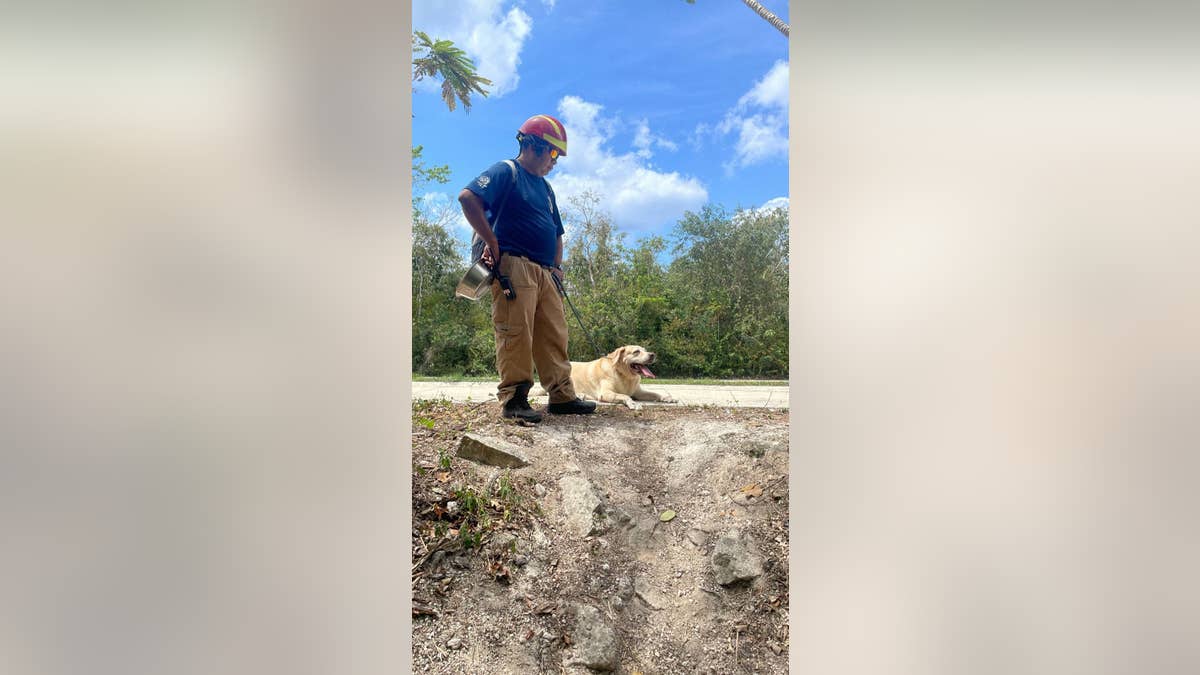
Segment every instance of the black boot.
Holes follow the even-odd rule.
[[[547,407],[547,412],[553,414],[590,414],[595,413],[596,403],[589,401],[585,401],[579,398],[575,398],[574,400],[556,403],[550,403]]]
[[[514,395],[503,405],[502,414],[503,418],[519,419],[531,423],[539,423],[542,419],[542,414],[532,409],[527,399],[527,395],[533,383],[518,384]]]

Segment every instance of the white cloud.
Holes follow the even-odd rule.
[[[743,217],[751,217],[757,215],[765,215],[773,211],[778,208],[788,209],[790,202],[789,197],[783,196],[770,199],[757,208],[748,208],[739,212],[734,216],[735,222],[739,222],[739,216]]]
[[[542,0],[543,4],[546,6],[547,10],[552,10],[555,8],[556,0]]]
[[[652,147],[657,147],[666,149],[673,152],[678,149],[677,144],[663,137],[653,135],[650,131],[649,125],[647,120],[643,119],[638,122],[633,141],[633,146],[637,149],[635,154],[645,159],[648,159],[653,156]]]
[[[532,30],[532,18],[516,5],[505,11],[506,0],[458,0],[453,2],[415,2],[413,9],[413,28],[424,32],[434,39],[449,39],[466,52],[475,63],[478,74],[492,81],[488,96],[499,97],[516,89],[519,82],[520,53]],[[432,91],[439,89],[441,84],[428,78],[417,85],[418,89]]]
[[[714,126],[703,124],[696,126],[695,138],[711,134],[723,137],[736,133],[733,157],[723,165],[727,174],[731,174],[735,169],[764,162],[777,157],[787,158],[788,148],[788,122],[787,118],[789,66],[787,62],[779,61],[726,113],[722,121]]]
[[[759,211],[768,211],[777,208],[788,208],[790,204],[790,199],[786,195],[781,197],[777,197],[769,200],[759,207]]]
[[[786,127],[786,118],[782,116],[765,114],[742,116],[731,125],[731,129],[736,129],[738,133],[735,149],[735,157],[724,165],[728,173],[732,173],[733,169],[763,162],[777,156],[786,157],[788,141]]]
[[[752,104],[767,108],[775,108],[786,111],[788,106],[789,86],[789,66],[787,62],[780,61],[775,63],[771,70],[746,94],[739,101],[739,105],[748,105]]]
[[[656,146],[674,150],[674,144],[655,136],[644,120],[635,126],[633,142],[634,152],[615,154],[609,149],[609,143],[619,131],[618,120],[602,116],[603,107],[575,96],[565,96],[559,101],[558,112],[568,133],[568,154],[549,177],[561,205],[567,205],[570,197],[591,190],[601,195],[601,208],[611,214],[616,225],[636,236],[651,228],[673,222],[687,210],[696,210],[708,200],[708,192],[697,178],[660,170],[647,163],[649,147]]]

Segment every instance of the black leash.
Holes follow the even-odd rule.
[[[596,345],[583,323],[581,317],[568,296],[561,281],[552,271],[550,275],[553,279],[561,295],[567,302],[570,307],[589,342],[597,354],[597,358],[603,358],[604,354]]]

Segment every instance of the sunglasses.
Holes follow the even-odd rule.
[[[552,159],[557,159],[561,154],[561,152],[544,140],[538,139],[535,144],[535,146],[538,150],[539,154],[544,151],[548,151]]]

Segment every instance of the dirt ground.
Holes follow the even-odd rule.
[[[768,409],[648,405],[640,411],[604,404],[591,416],[549,416],[539,425],[524,426],[500,419],[499,404],[416,401],[413,406],[413,664],[415,672],[476,674],[589,673],[582,651],[596,640],[588,616],[610,640],[610,665],[596,668],[619,673],[787,673],[788,648],[788,411]],[[710,562],[718,539],[732,530],[740,531],[746,549],[761,560],[760,575],[722,587]],[[502,440],[516,447],[531,464],[522,468],[500,469],[455,456],[460,440],[466,433]],[[570,526],[562,478],[588,482],[603,505],[591,535]]]

